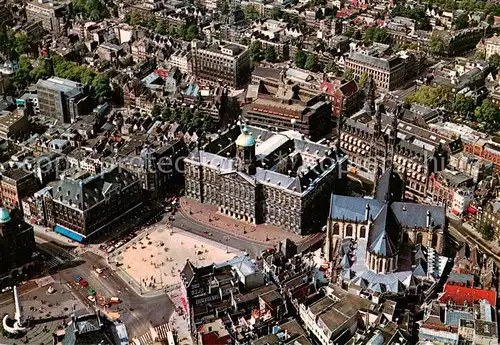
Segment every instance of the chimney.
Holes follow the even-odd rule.
[[[365,215],[365,221],[368,222],[370,214],[370,207],[368,203],[366,204]]]
[[[426,224],[427,228],[429,228],[431,224],[431,214],[429,210],[427,210],[426,219]]]

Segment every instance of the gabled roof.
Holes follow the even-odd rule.
[[[401,178],[398,173],[394,171],[392,167],[390,169],[386,170],[384,174],[380,177],[376,184],[375,199],[382,202],[388,202],[401,201],[403,193],[404,188],[404,184]]]
[[[444,293],[438,298],[439,302],[443,303],[447,303],[451,301],[458,305],[464,305],[465,301],[470,306],[482,300],[486,300],[492,307],[496,307],[496,292],[493,290],[486,290],[474,288],[463,287],[446,283],[444,287]]]

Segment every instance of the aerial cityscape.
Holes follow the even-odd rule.
[[[500,310],[497,305],[500,269],[500,2],[487,0],[0,0],[0,345],[499,345]]]

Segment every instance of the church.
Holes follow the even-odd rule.
[[[329,261],[333,279],[340,284],[353,288],[370,290],[374,292],[388,292],[399,293],[408,289],[415,289],[418,281],[434,281],[438,279],[449,261],[444,255],[447,226],[445,207],[404,202],[405,180],[390,166],[377,181],[374,198],[355,197],[332,194],[330,202],[330,212],[327,222],[326,237],[324,251],[325,258]]]

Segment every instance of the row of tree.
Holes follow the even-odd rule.
[[[296,66],[300,68],[301,68],[314,72],[318,71],[319,67],[318,59],[316,55],[316,54],[311,53],[307,53],[302,50],[298,50],[296,54],[295,55],[294,61]]]
[[[203,116],[198,109],[192,110],[186,107],[182,108],[178,108],[163,106],[156,104],[152,110],[152,116],[156,119],[161,119],[164,121],[177,122],[183,125],[187,130],[192,131],[196,131],[200,130],[205,131],[210,130],[212,123],[212,118],[209,116]]]
[[[73,0],[72,3],[73,8],[73,12],[82,16],[83,18],[91,20],[101,20],[110,16],[109,11],[105,3],[101,0]]]
[[[67,79],[79,82],[83,84],[90,85],[92,95],[97,101],[101,102],[107,99],[111,96],[111,91],[109,79],[106,75],[98,73],[88,67],[76,64],[58,56],[54,56],[53,59],[54,72],[56,76]],[[50,77],[50,72],[46,68],[45,60],[42,56],[36,60],[32,60],[26,55],[21,55],[19,59],[19,67],[14,76],[13,80],[16,87],[20,89],[32,83],[36,83],[41,78]]]
[[[159,34],[162,35],[168,34],[174,37],[180,38],[184,40],[190,41],[196,39],[198,32],[198,28],[196,24],[192,24],[188,26],[184,24],[167,28],[165,21],[156,19],[155,17],[148,17],[144,18],[140,13],[136,12],[130,12],[125,15],[124,21],[131,25],[138,26],[136,25],[142,26],[154,31]]]
[[[371,42],[383,43],[384,44],[390,43],[391,37],[387,29],[383,28],[373,27],[369,27],[371,28],[366,29],[363,35],[363,39],[366,41]]]
[[[0,53],[1,53],[8,58],[14,61],[17,61],[19,56],[29,51],[30,47],[29,41],[26,33],[22,31],[16,31],[4,25],[0,25]]]
[[[489,99],[483,100],[479,106],[474,99],[467,97],[462,94],[457,94],[453,100],[450,99],[450,95],[444,87],[438,86],[426,86],[428,85],[420,87],[414,94],[408,96],[405,101],[407,103],[418,103],[433,108],[445,107],[453,111],[462,118],[469,120],[477,121],[484,124],[487,129],[494,130],[500,127],[500,110],[498,106]]]
[[[258,40],[254,40],[250,45],[250,53],[252,60],[258,62],[264,60],[264,59],[269,62],[275,62],[277,59],[277,55],[276,51],[274,47],[270,45],[268,46],[264,49],[262,47],[262,43]]]

